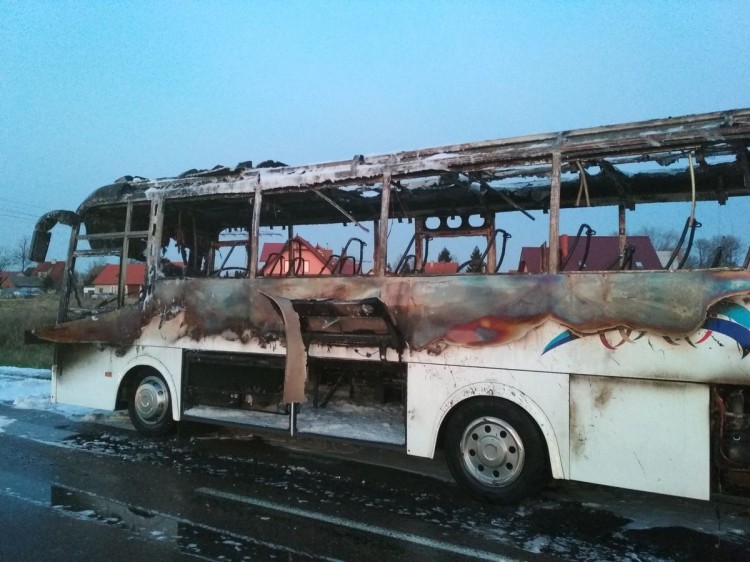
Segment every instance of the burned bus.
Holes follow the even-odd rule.
[[[220,166],[155,181],[131,175],[96,190],[74,211],[50,211],[36,223],[31,258],[43,262],[53,230],[71,231],[57,324],[27,332],[27,342],[54,342],[52,401],[102,409],[128,409],[134,428],[146,435],[165,435],[180,419],[240,426],[299,437],[317,436],[377,443],[430,459],[441,447],[454,478],[472,493],[499,502],[517,501],[553,477],[701,499],[717,494],[742,494],[750,484],[750,284],[745,234],[750,188],[750,110],[743,109],[377,155],[307,166]],[[105,260],[115,273],[106,296],[89,294],[82,275],[94,260]],[[437,245],[466,241],[479,248],[470,259],[434,265]],[[661,231],[676,232],[669,244],[654,243]],[[142,278],[134,287],[127,272],[139,271]]]

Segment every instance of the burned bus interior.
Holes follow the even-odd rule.
[[[312,353],[306,356],[306,396],[316,412],[338,407],[358,415],[357,395],[402,429],[385,441],[402,444],[407,368],[402,358],[410,343],[400,327],[399,313],[376,298],[358,296],[356,289],[334,289],[341,278],[359,278],[364,286],[378,278],[420,279],[441,275],[452,279],[491,275],[571,274],[618,272],[627,275],[654,269],[747,269],[750,261],[745,225],[750,191],[750,109],[449,146],[305,166],[215,168],[157,180],[128,176],[94,192],[73,215],[55,211],[40,219],[35,235],[38,259],[56,223],[71,226],[66,285],[59,315],[60,324],[130,307],[145,309],[157,283],[197,278],[230,284],[234,280],[262,280],[263,291],[332,276],[327,295],[308,294],[291,299],[293,312],[298,316],[302,348],[334,349],[330,357]],[[183,355],[183,411],[197,413],[202,408],[219,408],[266,413],[287,413],[284,355],[220,352],[187,347]],[[745,385],[717,384],[712,388],[713,462],[727,486],[750,485],[750,400]],[[244,338],[231,324],[241,313],[263,317],[261,340],[268,344],[286,338],[280,303],[254,296],[252,312],[248,303],[220,302],[220,306],[236,307],[236,313],[205,313],[200,329]],[[93,261],[106,259],[119,266],[115,287],[106,298],[84,294],[84,276]],[[655,234],[653,229],[675,231],[668,244],[653,248],[666,254],[659,264],[644,259],[632,237]],[[471,241],[453,265],[432,271],[443,244]],[[592,245],[597,236],[610,236],[616,245],[602,261],[594,263]],[[129,265],[143,263],[145,282],[133,290],[125,274]],[[344,347],[367,356],[365,361],[347,358],[334,350]],[[521,262],[525,247],[538,263]],[[704,231],[710,233],[713,245],[699,244]],[[316,251],[321,262],[311,263],[308,256]],[[478,257],[467,255],[473,245],[479,249]],[[56,341],[75,340],[72,332]]]

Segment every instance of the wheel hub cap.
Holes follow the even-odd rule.
[[[135,400],[135,405],[138,416],[143,420],[147,422],[157,422],[166,414],[168,403],[168,392],[161,380],[155,377],[147,377],[141,383],[136,391]]]
[[[486,417],[475,420],[468,426],[462,437],[461,444],[462,455],[465,467],[472,476],[484,484],[495,486],[506,486],[518,478],[523,467],[525,456],[522,441],[512,426],[500,419],[491,417]]]

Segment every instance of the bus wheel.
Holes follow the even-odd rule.
[[[447,463],[455,481],[474,494],[497,503],[509,503],[516,502],[534,491],[546,480],[548,472],[548,454],[542,433],[532,418],[523,410],[507,400],[496,398],[478,398],[465,403],[449,419],[445,436],[445,450]]]
[[[128,403],[128,410],[131,421],[139,433],[149,436],[161,436],[170,433],[174,427],[174,422],[171,412],[171,401],[168,387],[162,376],[153,371],[146,371],[137,376]]]

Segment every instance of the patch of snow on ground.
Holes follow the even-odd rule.
[[[51,377],[51,371],[48,369],[28,368],[9,366],[0,366],[0,376],[15,376],[29,379],[32,378],[40,379],[49,381]]]
[[[85,418],[93,415],[101,417],[100,411],[87,408],[54,403],[50,402],[51,371],[47,369],[38,369],[7,366],[0,366],[0,403],[21,409],[33,409],[54,411],[70,418]]]
[[[329,403],[326,408],[313,408],[311,404],[303,404],[297,416],[297,431],[303,433],[401,445],[405,443],[405,427],[401,406],[397,404],[359,404],[346,400],[338,400]],[[279,429],[289,429],[289,416],[262,412],[205,406],[197,406],[185,411],[186,415],[230,423],[246,424]]]
[[[49,370],[31,369],[26,370],[16,367],[0,367],[0,401],[14,406],[18,403],[22,407],[30,402],[39,402],[45,400],[49,403],[50,389],[50,380],[51,374]]]
[[[405,444],[405,428],[401,406],[394,404],[374,404],[360,405],[345,401],[330,402],[326,408],[301,407],[297,420],[298,431],[306,433],[333,436],[366,441],[375,441],[384,443],[399,444]]]
[[[15,420],[13,419],[0,416],[0,433],[3,433],[4,431],[2,428],[14,422]]]

